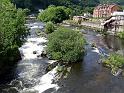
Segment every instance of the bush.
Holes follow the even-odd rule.
[[[9,1],[11,0],[1,0],[0,3],[1,3],[0,14],[0,56],[3,56],[1,57],[0,58],[0,60],[4,58],[6,58],[5,61],[6,59],[9,63],[9,61],[13,61],[8,59],[10,59],[10,56],[12,60],[13,59],[14,62],[14,57],[16,59],[18,55],[16,56],[15,54],[13,57],[13,52],[14,54],[17,50],[18,52],[18,47],[20,47],[28,33],[28,30],[25,25],[26,21],[25,19],[26,15],[25,16],[25,11],[21,9],[16,9],[14,5]]]
[[[45,29],[45,33],[48,34],[54,32],[55,28],[53,23],[51,22],[47,22]]]
[[[85,41],[81,33],[80,32],[71,30],[71,29],[61,27],[57,29],[58,30],[49,35],[48,42],[48,46],[47,48],[48,52],[52,59],[58,60],[62,62],[77,62],[77,61],[82,59],[83,56],[82,56],[84,52],[84,49]]]
[[[49,7],[40,13],[39,12],[38,19],[44,22],[49,22],[50,21],[54,23],[60,23],[64,20],[68,19],[69,17],[70,12],[72,11],[67,8],[58,6],[58,7],[53,6],[49,6]]]
[[[122,55],[116,54],[110,54],[110,56],[105,60],[104,60],[103,64],[106,66],[111,68],[112,73],[115,73],[116,71],[124,66],[124,57]]]
[[[117,36],[120,38],[124,39],[124,32],[121,32],[117,33]]]

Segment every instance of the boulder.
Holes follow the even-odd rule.
[[[15,87],[10,87],[12,88],[8,89],[8,93],[19,93],[18,89]]]
[[[37,54],[37,51],[33,51],[33,54]]]
[[[118,69],[117,72],[116,72],[112,75],[117,76],[121,74],[122,74],[123,70],[122,69]]]
[[[42,56],[41,55],[37,55],[38,58]]]
[[[15,80],[11,82],[11,85],[18,88],[18,89],[22,89],[23,87],[23,85],[21,81]]]
[[[54,63],[48,65],[46,69],[46,72],[50,71],[58,65],[58,62],[54,62]]]
[[[20,93],[40,93],[36,90],[31,89],[29,90],[25,90],[22,92]]]
[[[46,50],[43,50],[41,54],[41,57],[47,57],[47,53]]]

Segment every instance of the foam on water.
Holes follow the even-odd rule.
[[[46,45],[43,44],[47,42],[47,39],[43,37],[38,37],[34,35],[34,33],[30,35],[27,39],[26,43],[23,44],[22,47],[19,48],[20,51],[23,56],[22,55],[24,61],[25,60],[38,59],[38,56],[41,55],[42,52],[46,46]],[[59,88],[57,84],[53,84],[53,79],[54,81],[57,72],[56,69],[58,67],[55,68],[47,73],[47,74],[44,75],[38,79],[40,82],[34,86],[35,87],[29,89],[25,88],[20,92],[23,93],[29,93],[28,91],[30,91],[30,93],[33,92],[34,91],[38,91],[36,92],[41,93],[49,89],[54,88],[56,91]],[[23,76],[27,78],[31,78],[33,75],[34,74],[37,72],[36,69],[34,70],[31,69],[33,68],[37,68],[37,64],[36,66],[33,64],[27,63],[26,68],[26,69],[32,71],[30,72],[25,72],[18,74],[21,76]],[[29,26],[31,30],[29,31],[33,32],[31,31],[35,32],[35,29],[38,28],[39,28],[39,29],[43,27],[39,26],[39,22],[37,25],[37,23],[33,23],[29,25],[32,25],[30,26]],[[53,62],[57,62],[53,60],[51,61],[49,61],[47,62],[52,64]],[[32,36],[34,37],[29,37]]]
[[[95,48],[91,51],[99,54],[100,54],[100,52],[98,48]]]
[[[59,88],[60,87],[56,84],[53,84],[54,79],[55,81],[57,71],[56,70],[57,67],[54,68],[54,69],[50,71],[46,74],[44,75],[40,78],[39,77],[40,81],[39,79],[40,82],[32,88],[30,89],[25,88],[21,93],[32,93],[32,92],[35,93],[42,93],[46,91],[47,90],[53,88],[51,89],[55,89],[56,92]],[[29,92],[29,91],[30,91],[31,92]]]
[[[37,58],[37,56],[41,54],[44,48],[45,47],[47,46],[39,45],[40,44],[48,41],[44,38],[28,38],[26,43],[20,48],[19,49],[21,53],[21,55],[22,53],[24,57],[22,58],[25,59],[33,59]],[[37,54],[33,54],[34,50],[36,53]]]
[[[110,55],[104,51],[106,50],[103,50],[105,49],[98,47],[100,48],[93,48],[92,52],[94,52],[98,54],[106,57]]]
[[[55,68],[46,74],[40,79],[40,83],[33,88],[35,90],[39,91],[39,93],[41,93],[51,88],[55,88],[53,89],[58,90],[59,86],[56,84],[52,84],[54,79],[55,79],[57,71],[56,73],[56,68],[58,67]]]

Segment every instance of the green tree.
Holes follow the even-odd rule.
[[[54,24],[51,22],[47,22],[45,29],[45,33],[48,34],[54,32],[55,28]]]
[[[7,0],[0,0],[0,58],[1,62],[3,59],[3,61],[5,60],[14,61],[14,59],[18,59],[19,53],[18,48],[22,43],[24,39],[24,38],[27,34],[28,31],[27,30],[24,24],[25,24],[25,11],[24,11],[21,9],[16,9],[14,5],[9,2],[11,1]]]
[[[75,62],[82,59],[83,58],[84,50],[85,41],[82,34],[80,32],[71,30],[71,29],[61,27],[59,28],[58,29],[58,30],[50,34],[48,40],[48,46],[47,48],[48,52],[52,59],[58,60],[64,62]]]
[[[49,6],[48,8],[41,12],[41,13],[39,13],[38,19],[40,19],[41,21],[43,21],[43,22],[49,22],[50,21],[54,23],[59,23],[62,22],[64,20],[69,18],[69,14],[71,10],[68,9],[68,8],[65,8],[65,7],[55,7],[55,6]],[[66,10],[67,9],[67,10]]]
[[[88,13],[86,12],[93,14],[94,7],[85,7],[83,11],[84,13]]]

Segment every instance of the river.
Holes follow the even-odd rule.
[[[26,25],[30,28],[30,33],[31,33],[27,38],[25,43],[19,49],[22,55],[22,60],[18,62],[18,64],[9,72],[5,75],[4,76],[0,76],[0,93],[123,93],[124,89],[124,79],[121,75],[116,77],[111,74],[110,69],[104,67],[100,64],[99,63],[100,55],[108,55],[109,52],[117,52],[123,54],[124,54],[124,41],[116,37],[109,35],[103,36],[98,33],[94,31],[81,29],[82,33],[84,33],[84,36],[88,43],[85,48],[86,48],[86,53],[83,61],[72,65],[72,67],[71,71],[66,79],[62,79],[56,82],[57,83],[53,82],[55,78],[56,72],[55,68],[47,73],[46,73],[45,69],[49,63],[54,62],[47,59],[48,58],[44,58],[38,57],[46,46],[46,45],[43,44],[48,40],[45,38],[38,37],[35,33],[36,30],[39,29],[42,31],[44,24],[40,22],[36,21],[32,21],[34,22],[30,22]],[[98,48],[93,48],[92,49],[91,44],[95,43],[97,47]]]

